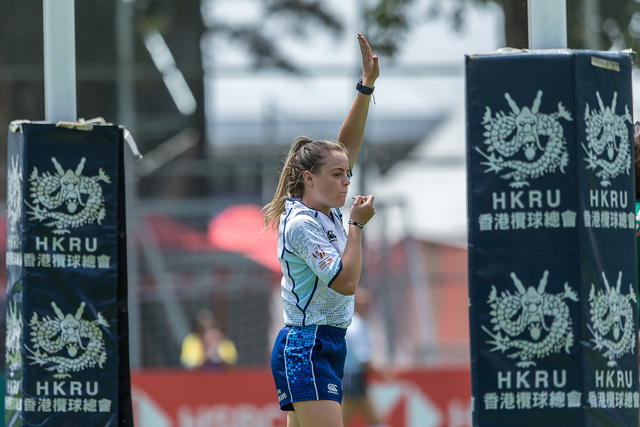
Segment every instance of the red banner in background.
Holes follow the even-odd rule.
[[[286,427],[286,414],[279,409],[270,371],[266,370],[234,370],[229,372],[157,371],[137,371],[132,373],[132,386],[136,427]],[[390,427],[471,427],[470,401],[471,397],[470,373],[468,368],[432,368],[407,370],[398,373],[395,380],[390,382],[373,382],[371,389],[371,396],[379,412]],[[364,425],[360,419],[356,419],[347,427],[360,427]]]

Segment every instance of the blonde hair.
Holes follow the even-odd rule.
[[[295,138],[284,163],[273,200],[262,208],[265,228],[277,229],[279,225],[279,219],[285,208],[286,198],[302,198],[304,191],[303,173],[308,170],[313,173],[325,163],[325,153],[332,151],[337,151],[348,154],[346,147],[342,143],[325,140],[312,140],[304,135]]]

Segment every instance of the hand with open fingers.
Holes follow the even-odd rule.
[[[367,196],[356,196],[354,203],[350,211],[350,220],[351,220],[363,225],[367,224],[371,218],[375,215],[375,208],[373,205],[374,197],[372,194]]]
[[[369,87],[373,87],[377,78],[379,77],[380,71],[378,61],[378,56],[373,54],[370,45],[362,34],[358,32],[358,38],[360,50],[362,55],[363,73],[363,85]]]

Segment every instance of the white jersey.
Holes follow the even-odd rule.
[[[342,222],[342,215],[338,209],[331,209],[331,217],[308,207],[297,199],[287,199],[285,206],[285,210],[281,216],[279,228],[278,251],[283,276],[281,284],[284,312],[284,324],[293,326],[326,325],[345,328],[350,324],[354,309],[354,296],[344,296],[331,289],[331,284],[342,268],[342,258],[347,238]]]

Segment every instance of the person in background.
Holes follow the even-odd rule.
[[[216,370],[228,367],[236,363],[237,359],[237,351],[235,345],[230,339],[226,338],[218,326],[213,314],[210,310],[204,309],[197,312],[195,331],[190,333],[183,339],[180,358],[181,365],[189,369],[193,369]]]
[[[355,309],[351,324],[347,329],[346,339],[347,345],[347,355],[345,363],[343,382],[343,399],[342,408],[344,424],[346,426],[355,414],[361,413],[368,427],[384,427],[381,420],[368,393],[369,378],[372,374],[383,379],[389,379],[390,375],[385,371],[378,369],[373,362],[373,355],[370,331],[366,320],[371,306],[371,295],[367,289],[359,288],[355,296]]]
[[[349,233],[345,231],[339,208],[345,204],[352,171],[363,140],[370,101],[379,72],[377,56],[373,55],[366,39],[358,33],[358,40],[362,58],[363,76],[356,86],[356,96],[339,132],[337,142],[297,137],[288,154],[272,201],[263,208],[265,227],[279,230],[278,255],[283,275],[281,285],[284,314],[284,325],[274,343],[271,359],[271,366],[277,396],[281,409],[287,412],[287,427],[339,427],[343,426],[341,410],[343,369],[346,350],[345,335],[353,313],[354,297],[362,270],[362,230],[375,213],[372,195],[356,197],[350,212]]]

